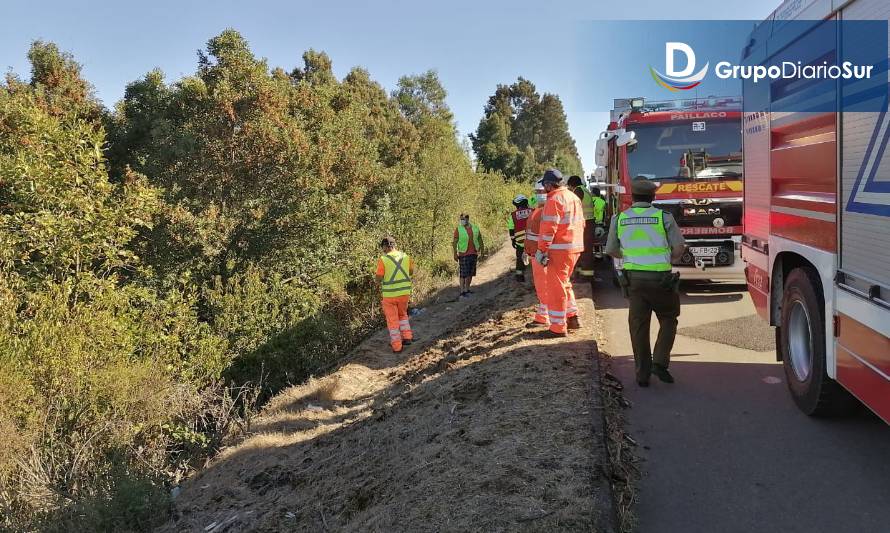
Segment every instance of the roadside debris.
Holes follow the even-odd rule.
[[[624,385],[611,371],[611,355],[601,350],[597,350],[599,359],[600,379],[600,392],[602,397],[605,432],[605,442],[608,453],[608,463],[604,467],[611,485],[618,530],[622,533],[628,533],[635,530],[637,520],[634,510],[637,503],[637,484],[642,474],[638,466],[640,460],[633,450],[639,445],[625,430],[626,421],[623,413],[624,409],[632,408],[633,404],[622,395]],[[602,332],[601,324],[597,324],[597,331]]]

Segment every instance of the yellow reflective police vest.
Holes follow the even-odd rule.
[[[632,207],[620,213],[616,221],[618,225],[617,233],[623,258],[623,269],[627,270],[650,271],[668,271],[672,270],[671,261],[671,249],[668,241],[663,218],[664,212],[660,209],[652,207]]]

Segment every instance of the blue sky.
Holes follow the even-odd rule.
[[[256,55],[267,58],[271,65],[289,69],[300,64],[304,49],[325,50],[333,60],[335,73],[342,78],[355,65],[366,67],[374,78],[390,90],[400,76],[436,68],[449,94],[448,100],[462,134],[473,131],[481,117],[483,105],[498,83],[510,83],[521,75],[533,81],[541,92],[559,93],[565,103],[570,129],[576,141],[587,172],[592,171],[595,138],[606,124],[608,113],[589,111],[609,109],[613,98],[632,96],[662,97],[668,94],[643,77],[630,88],[609,80],[628,64],[620,52],[625,43],[641,38],[612,31],[591,37],[603,45],[590,55],[592,86],[577,91],[578,47],[573,34],[582,20],[681,19],[764,19],[780,2],[776,0],[718,2],[703,0],[638,0],[634,2],[593,1],[464,0],[444,2],[381,0],[372,2],[310,1],[153,0],[149,2],[32,0],[6,0],[0,22],[0,66],[28,77],[26,54],[31,40],[49,40],[75,55],[98,94],[109,107],[122,97],[125,85],[159,66],[171,81],[196,71],[196,50],[204,48],[208,39],[230,26],[245,35]]]

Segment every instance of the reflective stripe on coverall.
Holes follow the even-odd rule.
[[[566,318],[577,313],[570,277],[579,256],[583,249],[584,216],[581,202],[575,194],[563,186],[550,192],[543,209],[538,248],[549,255],[549,263],[546,270],[546,301],[551,332],[560,333],[566,332]]]

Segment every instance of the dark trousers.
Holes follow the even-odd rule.
[[[515,268],[515,273],[517,277],[524,276],[525,267],[526,267],[525,263],[523,260],[524,248],[515,248],[516,259]]]
[[[578,269],[580,274],[584,276],[593,277],[595,274],[594,249],[595,243],[595,231],[596,225],[593,219],[586,221],[584,230],[583,239],[584,249],[580,256],[578,263]]]
[[[650,376],[652,363],[667,368],[670,361],[670,354],[675,338],[680,310],[679,292],[673,287],[665,287],[664,274],[645,272],[626,272],[628,279],[629,311],[628,322],[635,363],[637,380],[646,380]],[[659,322],[659,330],[653,354],[650,346],[650,325],[652,312],[654,312]]]

